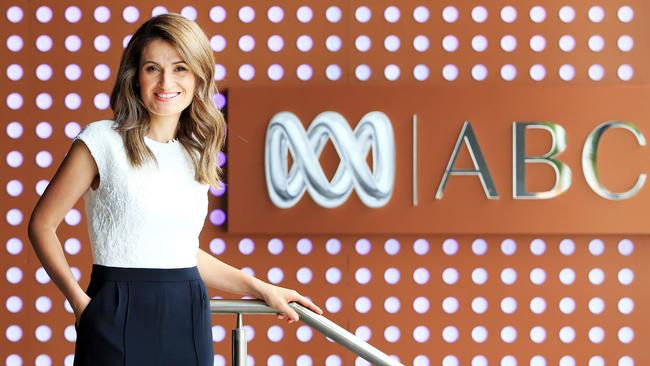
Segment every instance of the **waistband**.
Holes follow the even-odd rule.
[[[201,279],[199,271],[197,266],[180,268],[138,268],[116,267],[93,264],[91,275],[91,279],[100,280],[135,281],[154,281],[158,282],[177,281],[181,281]]]

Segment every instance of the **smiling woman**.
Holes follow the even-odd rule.
[[[225,120],[211,99],[217,91],[214,81],[214,60],[208,39],[197,24],[178,14],[164,14],[148,19],[134,34],[124,51],[111,97],[114,119],[91,122],[76,136],[69,151],[35,207],[29,222],[29,237],[43,267],[74,309],[76,336],[74,366],[174,365],[207,366],[214,364],[208,287],[239,295],[245,295],[261,299],[292,322],[299,316],[287,303],[297,301],[317,312],[322,310],[297,292],[263,282],[221,261],[199,248],[199,236],[207,215],[209,185],[220,186],[217,156],[224,142]],[[65,216],[82,196],[84,197],[93,262],[89,286],[84,292],[73,276],[55,232]]]

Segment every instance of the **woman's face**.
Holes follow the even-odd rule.
[[[191,71],[174,46],[163,40],[157,39],[148,43],[142,52],[139,71],[140,96],[149,113],[151,120],[171,120],[175,122],[179,120],[182,111],[190,105],[193,99],[195,84],[195,74]]]

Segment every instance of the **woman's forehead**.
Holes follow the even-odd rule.
[[[167,41],[159,39],[150,41],[144,48],[143,47],[141,61],[142,63],[149,62],[154,62],[160,64],[165,63],[174,64],[172,63],[184,62],[183,58],[175,47]]]

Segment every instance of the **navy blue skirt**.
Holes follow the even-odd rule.
[[[181,365],[212,366],[214,358],[211,328],[211,317],[207,289],[196,267],[166,269],[158,268],[126,268],[105,266],[93,264],[90,282],[86,291],[91,300],[80,316],[76,326],[77,334],[73,366],[176,366]]]

